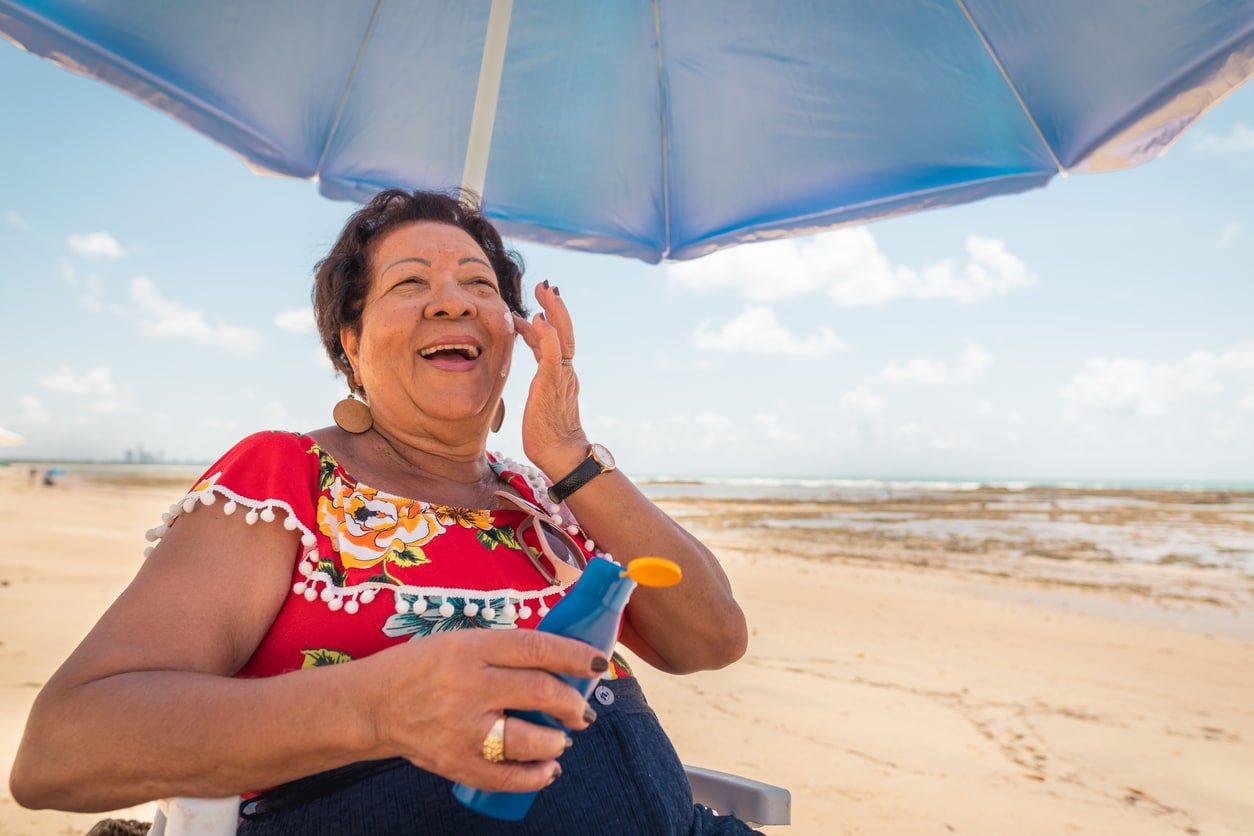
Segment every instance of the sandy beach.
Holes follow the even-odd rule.
[[[752,626],[748,656],[729,669],[677,679],[636,665],[637,673],[684,760],[788,787],[793,794],[793,825],[765,831],[783,834],[1254,834],[1254,495],[1073,490],[925,492],[849,500],[686,498],[675,488],[660,503],[706,541],[722,559]],[[145,532],[186,486],[156,479],[99,480],[70,474],[59,485],[44,487],[17,466],[0,469],[0,759],[6,778],[27,711],[39,687],[126,583],[142,559]],[[24,811],[7,794],[7,779],[0,800],[0,834],[82,834],[103,816]],[[151,820],[150,805],[111,815]]]

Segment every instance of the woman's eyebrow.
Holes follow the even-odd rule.
[[[410,262],[416,262],[424,265],[428,267],[432,266],[431,261],[420,257],[409,257],[399,260],[385,267],[382,272],[385,273],[398,265]],[[491,264],[480,258],[476,257],[463,257],[458,260],[458,267],[470,263],[478,263],[489,269],[493,269]]]
[[[418,262],[428,267],[432,266],[431,262],[426,259],[418,257],[407,257],[399,260],[385,267],[382,272],[385,273],[397,266],[409,262]]]

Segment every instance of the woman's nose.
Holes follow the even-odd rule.
[[[452,317],[456,318],[473,316],[476,310],[473,299],[458,286],[449,283],[437,286],[427,304],[425,314],[428,318],[435,317]]]

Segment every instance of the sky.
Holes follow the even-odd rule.
[[[692,262],[658,265],[512,242],[527,262],[526,287],[546,279],[559,286],[576,322],[582,412],[588,437],[609,446],[628,475],[1018,480],[1190,483],[1254,482],[1254,84],[1224,99],[1159,160],[1125,171],[1058,178],[1042,189],[786,241],[742,246]],[[0,439],[20,436],[25,443],[0,448],[0,458],[112,460],[140,450],[172,462],[210,462],[246,434],[263,429],[311,430],[330,423],[331,409],[347,390],[322,353],[308,304],[312,271],[355,206],[321,198],[312,183],[253,175],[233,154],[166,116],[97,81],[81,78],[0,40]],[[521,457],[518,424],[533,363],[521,341],[506,394],[507,424],[488,447]]]

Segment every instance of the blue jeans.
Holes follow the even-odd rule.
[[[615,695],[610,706],[590,699],[599,719],[587,730],[573,734],[574,746],[561,757],[563,776],[539,793],[524,821],[503,823],[465,808],[451,795],[451,782],[401,759],[354,764],[284,785],[242,805],[240,836],[383,834],[470,834],[522,836],[732,836],[756,832],[734,817],[718,816],[694,802],[679,758],[634,678],[602,681]]]

